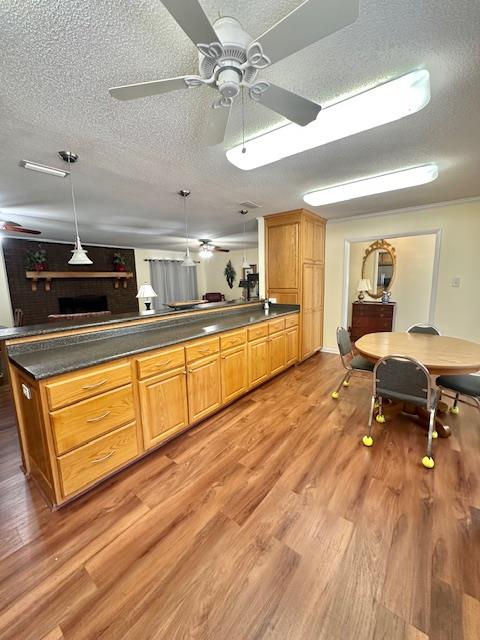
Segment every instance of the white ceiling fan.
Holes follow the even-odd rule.
[[[257,79],[258,72],[330,34],[352,23],[357,19],[359,0],[307,0],[254,40],[234,17],[221,17],[211,25],[198,0],[162,0],[162,3],[199,50],[199,75],[189,75],[116,87],[109,89],[111,95],[120,100],[130,100],[198,86],[207,86],[218,92],[212,105],[212,113],[208,123],[208,144],[217,144],[223,141],[232,102],[244,88],[251,99],[303,126],[314,120],[321,109],[320,105],[269,82]]]

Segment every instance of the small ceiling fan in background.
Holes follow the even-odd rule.
[[[22,233],[34,235],[38,235],[41,234],[41,231],[26,228],[19,224],[11,221],[6,221],[0,220],[0,231],[11,233]]]
[[[199,239],[200,246],[199,249],[199,257],[204,258],[210,258],[214,252],[229,252],[229,249],[224,249],[213,244],[211,240],[207,239]]]
[[[232,17],[221,17],[211,25],[198,0],[162,0],[163,4],[198,49],[199,53],[199,75],[188,75],[121,86],[109,89],[110,95],[120,100],[130,100],[194,87],[207,86],[218,92],[212,105],[212,112],[207,127],[208,144],[214,145],[223,141],[232,102],[245,89],[250,98],[297,124],[303,126],[314,120],[321,109],[320,105],[272,83],[257,79],[258,72],[355,21],[358,16],[358,0],[306,0],[284,18],[255,39],[245,32],[239,21]]]

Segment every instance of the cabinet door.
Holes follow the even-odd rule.
[[[313,220],[308,219],[304,219],[302,226],[303,228],[303,259],[311,262],[314,258],[314,250],[315,252],[314,243],[315,238],[314,235],[314,230],[315,226]]]
[[[267,287],[269,291],[272,289],[296,289],[298,285],[299,241],[298,222],[290,222],[283,224],[267,227],[266,231],[267,237],[267,266],[268,278]]]
[[[302,309],[304,312],[313,309],[313,301],[314,279],[314,269],[316,265],[312,264],[303,264],[303,280],[302,303]]]
[[[325,227],[323,223],[315,223],[314,228],[314,238],[313,245],[314,253],[313,257],[316,262],[324,263],[325,234]]]
[[[268,338],[266,337],[248,343],[248,384],[249,388],[257,385],[268,379],[270,371],[269,362],[269,345]]]
[[[270,371],[270,375],[274,375],[285,368],[285,332],[271,336],[269,339],[269,351]]]
[[[220,355],[204,359],[189,365],[187,379],[189,412],[190,422],[194,422],[208,415],[221,405],[220,357]]]
[[[285,332],[285,342],[286,362],[286,366],[293,364],[298,361],[299,334],[297,325]]]
[[[145,445],[146,449],[153,446],[188,426],[188,412],[186,378],[185,368],[181,368],[161,375],[139,383],[142,418]]]
[[[303,358],[313,353],[314,349],[313,334],[314,336],[313,327],[313,317],[314,313],[312,309],[308,311],[304,311],[302,315],[302,348],[301,353]]]
[[[246,392],[247,388],[247,344],[223,352],[221,356],[221,373],[222,395],[222,402],[227,403],[239,395]]]

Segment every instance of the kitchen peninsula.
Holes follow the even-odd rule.
[[[18,422],[24,470],[36,483],[52,507],[58,507],[84,492],[296,362],[299,357],[299,306],[292,304],[271,305],[267,312],[257,303],[205,304],[194,310],[114,316],[102,321],[29,326],[0,332],[0,341],[4,341]]]

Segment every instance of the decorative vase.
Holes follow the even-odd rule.
[[[384,304],[386,304],[390,302],[391,292],[389,291],[384,290],[382,294],[381,301]]]

